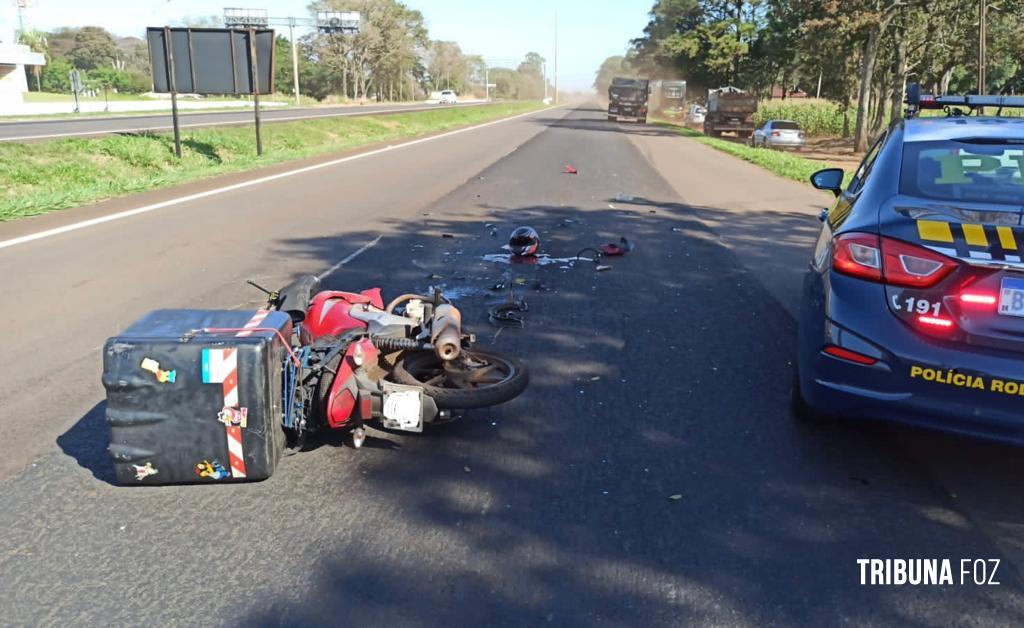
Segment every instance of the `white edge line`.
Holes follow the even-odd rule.
[[[333,117],[357,117],[383,114],[432,110],[439,110],[451,108],[469,108],[473,106],[484,105],[489,103],[466,103],[461,105],[437,106],[419,106],[367,111],[343,112],[302,116],[272,117],[264,118],[264,122],[271,123],[315,119]],[[0,138],[0,142],[10,142],[59,138],[159,131],[172,130],[174,125],[127,128],[63,133]],[[179,128],[194,128],[198,127],[215,128],[223,126],[241,125],[253,123],[252,119],[217,122],[179,124]],[[213,115],[220,112],[213,112],[206,115]],[[204,115],[200,113],[187,115]],[[45,124],[45,121],[40,121],[39,124]]]
[[[354,260],[363,253],[377,244],[382,239],[383,235],[378,235],[375,239],[365,244],[360,248],[317,276],[318,279],[322,280],[329,275],[336,271],[343,266]]]
[[[190,195],[67,225],[3,241],[0,241],[0,249],[6,248],[122,219],[176,205],[305,173],[380,154],[392,150],[412,146],[491,126],[531,115],[554,108],[547,107],[492,121],[398,144],[388,146],[370,151],[296,169]]]

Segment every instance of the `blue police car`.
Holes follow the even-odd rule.
[[[822,215],[823,225],[804,284],[799,325],[799,350],[793,396],[795,414],[808,419],[831,417],[884,419],[1024,444],[1024,119],[1003,114],[1024,112],[1024,97],[923,95],[915,84],[907,92],[907,115],[877,139],[844,189],[841,169],[825,169],[812,175],[813,186],[835,192],[837,202]],[[920,116],[927,109],[945,109],[945,115]]]

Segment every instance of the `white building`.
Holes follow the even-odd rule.
[[[23,102],[23,96],[28,90],[25,68],[26,65],[45,65],[45,58],[43,54],[34,52],[27,46],[16,44],[0,43],[0,113],[14,109],[20,108]]]

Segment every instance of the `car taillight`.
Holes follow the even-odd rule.
[[[883,282],[889,285],[916,288],[928,288],[938,283],[957,267],[958,261],[922,247],[882,236],[860,233],[848,233],[836,237],[833,242],[833,268],[838,272],[867,280]]]
[[[772,131],[771,135],[774,137],[780,137],[781,135],[782,134],[778,131]]]
[[[966,292],[960,294],[960,301],[967,304],[989,306],[995,305],[997,301],[997,297],[992,294]]]

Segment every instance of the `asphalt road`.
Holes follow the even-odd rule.
[[[1021,625],[1024,621],[1022,474],[1018,449],[884,426],[853,424],[811,429],[792,420],[788,408],[796,285],[815,231],[814,213],[828,197],[656,128],[606,122],[598,109],[553,110],[0,251],[9,332],[0,369],[0,531],[0,622],[7,624],[168,624],[413,626],[912,625]],[[333,441],[285,459],[273,479],[248,485],[123,488],[110,485],[99,371],[101,342],[149,309],[163,306],[254,307],[259,301],[243,279],[281,285],[295,273],[326,270],[380,236],[377,243],[326,278],[330,287],[353,289],[382,284],[389,295],[441,283],[455,296],[481,343],[524,357],[531,370],[531,386],[520,399],[419,435],[375,434],[359,452]],[[999,586],[871,587],[859,585],[859,558],[1000,558]],[[601,273],[588,266],[500,266],[482,260],[519,223],[538,228],[546,251],[560,257],[626,235],[638,248]],[[530,304],[525,330],[495,330],[486,322],[485,305],[501,297],[487,288],[499,282],[514,284]],[[66,221],[159,199],[167,191],[63,215]]]
[[[111,116],[7,122],[0,122],[0,141],[29,141],[67,137],[164,131],[173,130],[172,115],[168,112],[152,115]],[[359,116],[395,112],[477,105],[482,103],[471,103],[455,105],[419,104],[394,104],[305,108],[265,108],[260,111],[263,122],[286,121],[327,117]],[[253,124],[253,111],[195,112],[181,112],[180,117],[180,128],[208,127]]]

